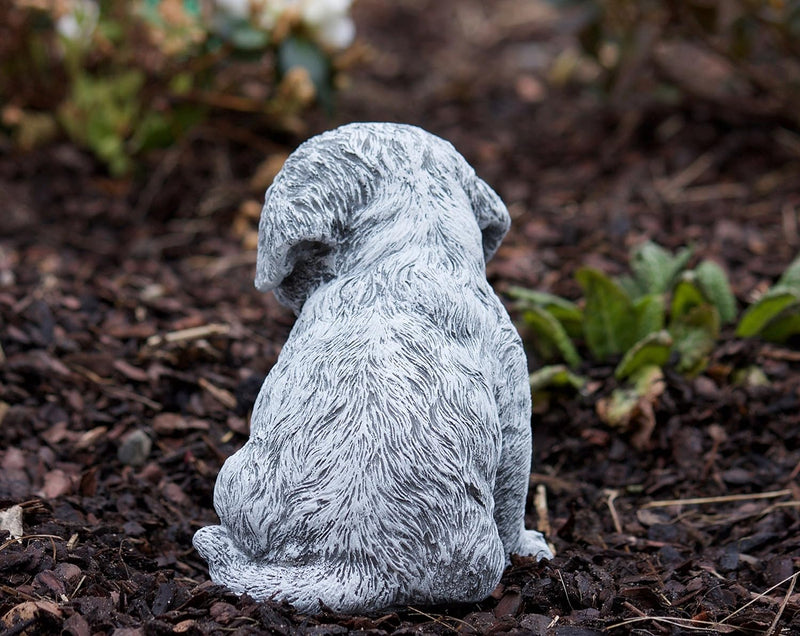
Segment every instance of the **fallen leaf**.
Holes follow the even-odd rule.
[[[168,435],[185,432],[191,430],[197,430],[208,431],[210,427],[208,422],[198,418],[188,417],[184,417],[175,413],[163,413],[158,415],[154,418],[152,423],[153,431],[161,435]]]
[[[62,496],[71,492],[73,484],[71,479],[62,469],[54,469],[46,473],[44,480],[44,485],[39,494],[41,496],[46,499],[53,499]]]
[[[180,487],[173,482],[167,482],[162,488],[162,495],[168,500],[178,505],[187,505],[190,503],[190,499]]]
[[[187,632],[196,627],[197,621],[193,619],[188,619],[178,622],[173,628],[174,633],[182,633]]]

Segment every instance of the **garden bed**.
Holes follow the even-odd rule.
[[[573,636],[598,633],[793,633],[800,630],[800,595],[793,587],[800,564],[800,352],[795,348],[736,338],[727,328],[704,373],[692,379],[666,370],[666,388],[655,405],[653,431],[643,439],[605,426],[596,413],[596,402],[616,388],[612,366],[586,362],[580,371],[592,380],[584,393],[556,395],[535,407],[529,527],[545,527],[558,555],[549,563],[517,558],[490,599],[466,606],[403,608],[370,616],[300,615],[289,606],[237,597],[209,583],[204,563],[190,545],[196,528],[216,522],[210,497],[221,462],[247,440],[249,410],[293,323],[292,314],[252,287],[255,259],[252,240],[264,176],[301,138],[275,138],[230,115],[209,123],[150,163],[144,177],[111,180],[89,156],[64,143],[23,155],[0,154],[0,510],[21,505],[24,535],[20,541],[0,539],[0,616],[11,633],[117,634],[188,633],[548,633]],[[552,59],[561,44],[553,15],[536,2],[498,2],[495,11],[479,2],[362,2],[355,14],[364,56],[340,94],[334,119],[314,118],[308,134],[348,121],[389,120],[417,124],[452,141],[509,205],[515,224],[488,272],[499,294],[515,284],[578,298],[574,270],[588,264],[613,274],[624,272],[630,248],[648,238],[672,249],[685,245],[726,267],[741,307],[776,280],[800,248],[800,136],[778,120],[740,120],[701,102],[635,111],[620,118],[579,91],[552,91],[541,79],[541,59]],[[734,383],[736,369],[763,370],[767,383]]]

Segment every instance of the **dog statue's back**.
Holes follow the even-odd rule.
[[[267,194],[259,231],[257,287],[274,293],[299,314],[295,327],[262,388],[253,411],[250,440],[224,464],[217,481],[214,502],[222,525],[203,528],[195,536],[195,547],[208,562],[212,580],[254,597],[286,599],[303,611],[317,612],[324,606],[342,612],[360,612],[401,605],[481,600],[494,590],[511,553],[549,557],[551,553],[540,533],[524,530],[524,510],[530,466],[530,404],[526,361],[518,335],[485,277],[485,267],[511,223],[504,205],[450,144],[415,127],[392,124],[353,124],[316,137],[302,145],[289,159]]]

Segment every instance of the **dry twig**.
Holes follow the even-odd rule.
[[[237,401],[235,397],[232,393],[213,384],[206,379],[201,377],[197,382],[199,386],[210,394],[215,399],[228,409],[233,409],[237,406]]]
[[[545,484],[539,484],[536,488],[534,497],[534,501],[537,518],[537,529],[545,535],[549,535],[551,531],[547,501],[547,494]]]
[[[174,343],[201,339],[211,336],[229,335],[230,331],[230,326],[226,324],[214,323],[178,330],[166,333],[162,336],[158,335],[151,336],[147,341],[147,346],[151,347],[155,347],[165,343]]]
[[[777,633],[779,621],[785,609],[794,590],[797,578],[800,572],[793,575],[788,589],[783,601],[780,606],[769,628],[766,632],[767,636],[771,636]]]
[[[729,495],[710,497],[652,501],[643,505],[640,509],[685,505],[699,505],[730,502],[769,499],[793,495],[792,491],[788,489],[767,492],[763,493],[741,494]]]
[[[794,573],[756,596],[744,605],[733,612],[728,616],[720,621],[720,623],[725,623],[731,619],[731,618],[745,609],[754,603],[760,600],[772,591],[790,580],[795,581],[799,573]],[[792,584],[792,589],[795,584]]]

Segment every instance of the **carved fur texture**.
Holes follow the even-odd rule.
[[[501,199],[484,183],[451,144],[416,127],[388,123],[350,124],[308,140],[292,154],[268,191],[260,222],[256,286],[275,295],[298,313],[297,321],[254,406],[250,440],[225,462],[216,482],[214,504],[222,525],[201,528],[193,539],[215,582],[259,599],[286,599],[304,612],[319,612],[323,605],[341,612],[366,612],[394,606],[482,600],[495,588],[511,553],[552,557],[542,534],[524,529],[524,511],[531,461],[530,397],[526,360],[519,336],[485,276],[485,262],[494,254],[511,222]]]

